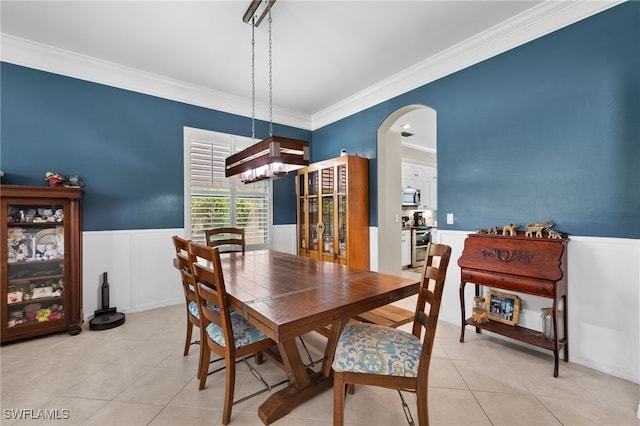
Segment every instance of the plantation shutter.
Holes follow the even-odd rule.
[[[235,179],[225,178],[225,159],[233,153],[241,151],[252,143],[252,139],[197,129],[185,128],[185,225],[189,238],[195,241],[204,242],[204,231],[211,228],[232,226],[244,228],[247,250],[265,249],[269,247],[271,220],[271,181],[261,181],[246,185]]]

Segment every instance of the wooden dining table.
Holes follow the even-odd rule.
[[[269,250],[221,254],[224,279],[231,306],[277,343],[278,349],[290,377],[287,387],[271,394],[258,409],[259,417],[266,425],[286,416],[293,408],[329,388],[333,385],[331,365],[338,337],[344,326],[355,315],[416,294],[419,283],[415,280]],[[296,343],[296,338],[327,325],[331,325],[321,369],[317,371],[305,366]]]

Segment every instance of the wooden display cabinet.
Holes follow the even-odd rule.
[[[560,350],[564,349],[564,361],[569,361],[567,306],[567,248],[568,238],[564,235],[558,239],[526,237],[521,234],[510,236],[478,234],[470,234],[465,241],[463,253],[458,262],[461,269],[460,299],[462,318],[460,342],[464,342],[465,326],[473,326],[479,334],[482,329],[552,351],[554,355],[554,377],[558,377]],[[466,318],[464,289],[467,282],[475,283],[475,295],[480,297],[480,286],[502,289],[552,299],[552,319],[553,337],[550,341],[540,332],[516,325],[510,325],[495,321],[482,324],[474,322],[472,317]],[[558,321],[559,311],[563,322],[560,328]]]
[[[297,243],[299,255],[369,270],[369,241],[368,158],[347,155],[311,164],[307,167],[299,170],[296,182],[297,202]]]
[[[15,185],[0,185],[2,227],[1,284],[0,317],[1,343],[8,342],[56,332],[66,331],[73,335],[80,333],[83,322],[82,301],[82,216],[81,212],[82,192],[81,188],[19,186]]]

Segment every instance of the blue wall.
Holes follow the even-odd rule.
[[[315,131],[313,135],[313,154],[317,160],[331,156],[349,139],[353,151],[361,151],[377,162],[369,152],[376,147],[376,130],[389,114],[405,105],[422,104],[437,110],[438,170],[438,224],[440,229],[470,230],[513,223],[525,224],[536,221],[552,219],[557,230],[577,235],[640,238],[640,44],[640,2],[629,2],[522,46]],[[369,223],[377,225],[377,185],[374,175],[370,180],[372,207]],[[455,212],[456,224],[446,225],[446,212]]]
[[[5,63],[1,63],[1,141],[0,154],[1,168],[6,173],[3,184],[44,185],[42,178],[46,171],[58,172],[66,176],[78,174],[85,183],[84,214],[84,230],[147,229],[179,228],[184,226],[183,181],[183,127],[187,126],[246,136],[251,134],[251,119],[221,112]],[[295,194],[277,184],[273,191],[284,214],[274,216],[275,224],[295,222]],[[274,134],[311,141],[310,131],[274,125]],[[257,121],[256,137],[267,137],[268,123]]]
[[[553,219],[556,229],[574,235],[640,238],[640,47],[640,2],[628,2],[559,31],[312,132],[277,125],[274,134],[310,140],[312,162],[338,156],[341,148],[370,159],[370,225],[377,226],[377,129],[387,116],[396,110],[410,104],[426,104],[438,112],[438,222],[441,229],[471,230],[476,228]],[[86,181],[85,230],[164,228],[183,227],[182,140],[183,125],[248,136],[250,119],[3,63],[1,68],[2,100],[0,163],[7,176],[2,183],[43,185],[41,178],[47,170],[79,175]],[[294,179],[291,175],[274,183],[274,223],[295,223]],[[445,225],[445,213],[455,212],[456,225]],[[259,123],[258,136],[266,136],[266,123]]]

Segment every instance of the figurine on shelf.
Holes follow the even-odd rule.
[[[64,176],[58,173],[54,173],[49,171],[45,173],[45,177],[42,179],[48,181],[50,187],[54,187],[61,186],[64,184],[65,180]]]
[[[79,188],[83,187],[83,183],[76,174],[69,177],[69,178],[65,183],[65,187]]]
[[[517,233],[517,228],[520,226],[517,224],[508,224],[503,227],[503,235],[507,236],[507,235],[511,236],[515,236]]]
[[[525,230],[525,237],[533,237],[535,232],[535,238],[542,238],[542,230],[549,230],[554,224],[550,221],[542,222],[532,223],[528,225]]]
[[[562,234],[560,232],[547,228],[546,229],[546,230],[548,234],[547,238],[552,239],[560,239],[562,238]]]

